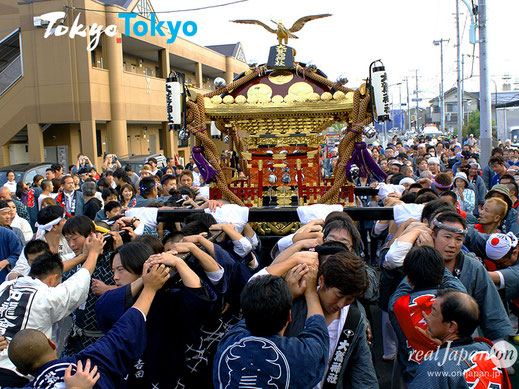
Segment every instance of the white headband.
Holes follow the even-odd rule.
[[[490,235],[487,240],[485,249],[488,259],[495,261],[502,258],[509,252],[511,248],[517,247],[518,243],[518,239],[513,233],[509,232],[508,234],[495,233]]]
[[[51,231],[52,227],[58,224],[62,219],[63,221],[63,217],[60,217],[44,225],[40,225],[37,221],[34,225],[38,228],[35,239],[37,239],[44,235],[46,231],[47,232]]]

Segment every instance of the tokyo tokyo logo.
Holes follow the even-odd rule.
[[[87,51],[92,51],[98,46],[102,32],[109,37],[115,37],[118,33],[118,29],[116,25],[109,25],[105,27],[94,22],[91,26],[85,26],[79,22],[81,14],[76,16],[71,27],[67,26],[63,24],[66,14],[62,11],[50,12],[34,18],[34,26],[46,26],[44,38],[51,36],[59,36],[68,35],[72,40],[77,36],[83,37],[90,36],[90,41],[87,47]],[[168,44],[173,43],[180,32],[189,37],[195,35],[198,29],[197,24],[193,21],[188,21],[184,22],[178,21],[174,22],[170,21],[158,21],[155,13],[150,13],[150,20],[143,20],[135,21],[132,26],[130,21],[139,15],[136,13],[119,13],[118,17],[124,20],[124,35],[129,36],[134,35],[140,37],[149,34],[152,36],[166,36],[165,26],[171,35],[167,41]]]

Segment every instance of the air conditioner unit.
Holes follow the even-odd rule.
[[[42,15],[33,17],[33,25],[36,27],[46,27],[50,24],[50,20],[58,24],[63,24],[65,20],[66,16],[65,12],[61,11],[54,11],[56,12],[51,12],[43,14]]]
[[[34,16],[36,17],[33,17],[33,21],[34,27],[47,27],[49,24],[50,23],[49,20],[45,20],[38,16]]]

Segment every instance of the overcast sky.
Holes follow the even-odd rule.
[[[296,1],[266,0],[250,0],[238,4],[200,11],[165,14],[160,15],[160,20],[194,20],[198,26],[198,34],[188,39],[203,46],[238,42],[242,43],[247,59],[263,63],[267,61],[269,47],[277,43],[275,35],[268,32],[260,26],[229,23],[234,19],[256,19],[273,26],[270,20],[282,21],[284,25],[290,27],[299,17],[316,14],[331,13],[331,17],[308,22],[301,31],[295,33],[300,39],[289,41],[289,45],[297,50],[296,61],[313,62],[332,80],[343,73],[350,81],[348,86],[355,87],[368,75],[369,64],[376,59],[382,59],[386,67],[390,84],[400,83],[407,75],[411,94],[416,89],[415,69],[418,69],[418,82],[424,98],[429,99],[439,94],[440,72],[440,48],[433,45],[433,40],[451,39],[444,47],[445,91],[455,85],[456,79],[456,0],[366,0],[362,1],[338,0],[300,0]],[[507,73],[519,82],[519,58],[517,25],[519,12],[519,0],[488,0],[489,66],[491,76],[500,91],[503,75]],[[224,3],[231,0],[192,0],[188,2],[173,2],[166,0],[150,0],[156,11],[191,8]],[[460,0],[460,25],[463,53],[472,55],[474,46],[469,43],[470,18],[465,5]],[[479,91],[479,59],[465,58],[465,77],[474,76],[466,85],[466,91]],[[392,86],[393,103],[398,104],[399,86]],[[403,102],[406,97],[405,82],[401,90]],[[477,44],[474,53],[478,57],[479,49]],[[495,85],[491,82],[492,92]]]

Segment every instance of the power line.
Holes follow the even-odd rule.
[[[171,13],[186,12],[195,11],[214,8],[226,6],[244,2],[246,2],[249,0],[238,0],[232,2],[214,5],[195,8],[178,10],[162,11],[155,11],[154,14],[166,14]],[[78,10],[95,12],[108,13],[135,13],[130,11],[114,11],[100,10],[85,8],[77,7],[73,7],[66,5],[63,7],[73,10]],[[109,5],[111,4],[106,4]]]

